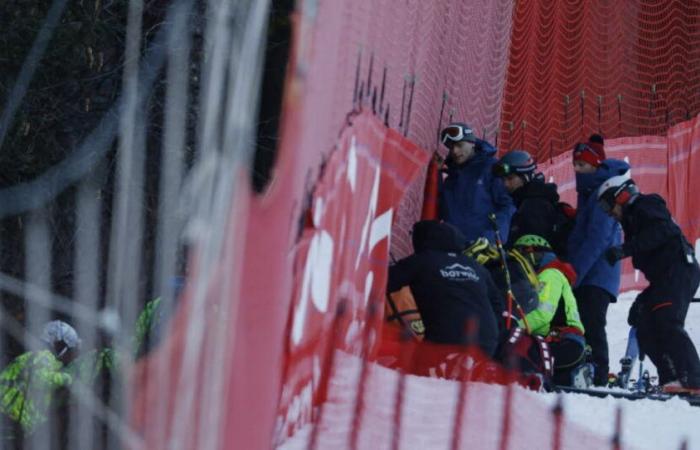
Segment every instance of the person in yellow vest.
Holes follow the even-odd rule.
[[[571,286],[575,283],[576,274],[572,266],[558,259],[548,241],[537,235],[528,234],[518,238],[514,244],[514,248],[527,257],[537,272],[539,305],[521,320],[521,326],[530,330],[531,334],[544,337],[554,358],[554,371],[553,382],[557,385],[584,387],[590,385],[593,374],[590,364],[586,364],[586,344],[584,336],[585,329],[581,322],[577,305]]]
[[[25,352],[13,360],[0,374],[0,412],[20,426],[25,434],[31,433],[48,419],[48,414],[58,390],[69,386],[73,380],[71,375],[65,370],[65,366],[73,360],[80,349],[81,341],[73,327],[62,321],[56,320],[47,323],[44,327],[40,339],[48,348]]]

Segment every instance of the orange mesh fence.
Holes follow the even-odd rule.
[[[607,138],[646,135],[663,135],[670,126],[690,118],[700,112],[700,4],[683,0],[663,1],[636,0],[623,2],[566,0],[562,1],[543,0],[534,2],[517,2],[514,12],[510,56],[500,132],[502,148],[522,148],[536,154],[541,161],[570,149],[573,143],[586,139],[593,132],[600,132]]]

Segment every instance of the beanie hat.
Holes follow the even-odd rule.
[[[594,134],[589,139],[588,143],[580,143],[575,145],[573,151],[573,161],[583,161],[597,168],[606,157],[604,147],[604,143],[603,139],[600,135]]]

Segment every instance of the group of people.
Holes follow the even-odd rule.
[[[700,358],[684,327],[688,307],[700,282],[700,268],[693,250],[659,195],[640,193],[627,162],[606,157],[603,137],[594,135],[572,148],[572,162],[576,178],[577,208],[560,201],[556,184],[547,182],[529,152],[512,149],[497,160],[495,147],[478,137],[466,123],[452,123],[441,131],[441,142],[449,149],[439,179],[439,220],[423,220],[413,226],[414,253],[390,266],[387,292],[391,293],[409,286],[422,317],[426,341],[445,344],[465,344],[470,340],[465,322],[476,319],[478,323],[478,345],[489,355],[500,359],[513,330],[545,340],[554,359],[554,384],[572,384],[584,364],[593,368],[590,381],[597,386],[608,384],[609,360],[606,327],[607,306],[618,298],[622,258],[631,257],[633,266],[644,274],[650,285],[639,294],[629,312],[628,325],[636,327],[640,348],[657,367],[661,387],[670,392],[700,393]]]

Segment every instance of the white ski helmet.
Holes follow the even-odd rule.
[[[607,211],[613,208],[615,204],[623,205],[633,196],[640,193],[634,181],[631,177],[631,171],[628,170],[621,174],[611,177],[602,183],[597,192],[597,198],[602,207]]]
[[[58,320],[47,322],[44,326],[40,339],[50,347],[55,350],[57,358],[63,356],[67,351],[80,349],[81,341],[75,329],[65,322]]]

